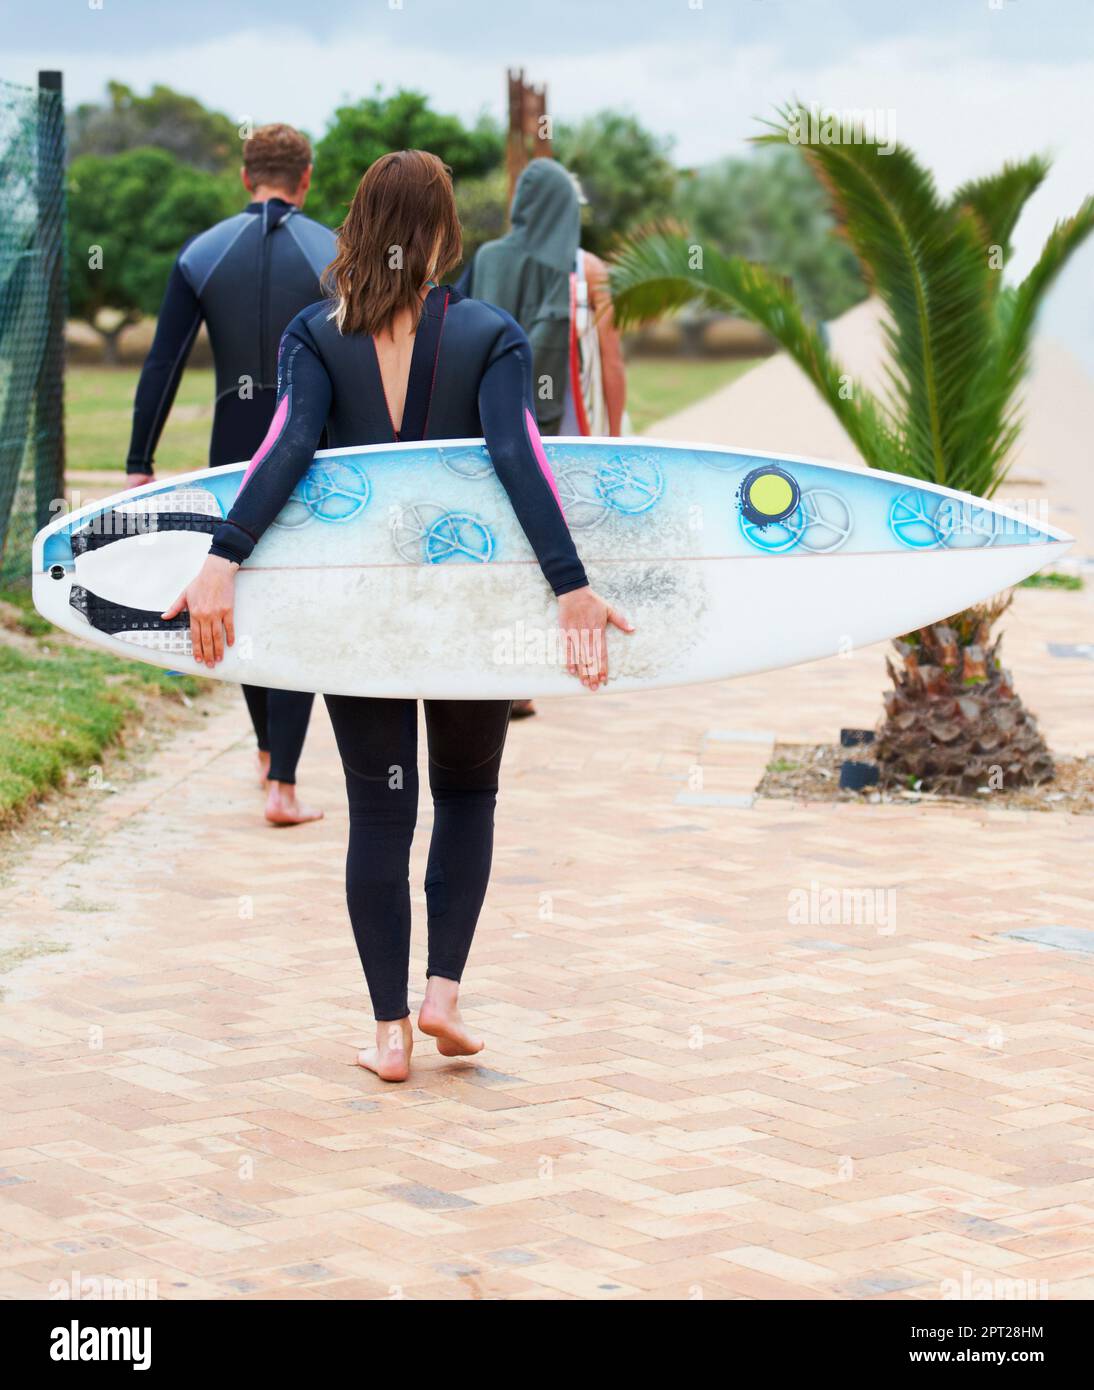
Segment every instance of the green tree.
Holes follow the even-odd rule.
[[[655,136],[631,116],[606,109],[575,125],[557,124],[553,142],[555,157],[580,178],[589,206],[584,209],[582,243],[592,253],[605,256],[620,237],[644,223],[664,218],[672,211],[677,175],[670,158],[672,139]]]
[[[701,246],[714,248],[724,256],[738,256],[764,265],[791,280],[806,311],[819,320],[833,319],[864,297],[867,291],[853,249],[842,239],[832,235],[835,225],[824,191],[797,152],[786,149],[761,150],[751,157],[731,159],[698,171],[682,183],[677,213]]]
[[[497,124],[484,116],[470,129],[457,117],[432,111],[424,94],[402,90],[385,98],[378,87],[376,93],[351,106],[338,107],[327,131],[316,146],[316,172],[307,212],[332,227],[339,227],[363,173],[379,156],[394,150],[417,148],[431,151],[451,167],[456,180],[481,177],[496,167],[502,159],[505,144]]]
[[[646,320],[693,302],[743,313],[765,327],[811,380],[869,465],[988,497],[1000,486],[1021,427],[1017,397],[1028,363],[1037,310],[1063,266],[1094,229],[1094,197],[1052,231],[1031,271],[1014,287],[1004,284],[1012,234],[1023,207],[1046,177],[1048,162],[1034,157],[962,186],[947,200],[909,149],[899,145],[889,151],[845,122],[817,142],[801,143],[811,113],[802,106],[788,106],[760,142],[799,149],[832,199],[840,227],[887,312],[888,392],[879,397],[843,370],[789,282],[764,265],[711,251],[696,266],[687,235],[656,232],[625,245],[612,272],[616,316],[623,324]],[[891,781],[910,779],[936,790],[964,793],[982,788],[986,766],[1001,769],[1003,786],[1037,782],[1052,774],[1052,759],[1003,668],[992,629],[1006,604],[983,605],[898,640],[902,669],[889,668],[893,680],[876,754]]]
[[[118,335],[144,314],[156,314],[172,264],[184,240],[238,209],[241,199],[233,179],[193,170],[163,150],[139,149],[109,157],[87,155],[74,160],[67,171],[69,310],[93,326],[104,337],[106,361],[116,361]]]
[[[479,178],[466,178],[457,182],[455,186],[457,208],[463,233],[463,264],[467,265],[485,242],[504,236],[507,228],[508,208],[508,176],[504,165]]]
[[[159,84],[153,86],[148,96],[140,96],[124,83],[109,82],[106,102],[81,104],[68,116],[68,148],[72,160],[87,155],[109,156],[148,146],[162,149],[196,169],[214,173],[234,170],[240,163],[242,141],[236,123],[221,113],[208,110],[196,99]]]

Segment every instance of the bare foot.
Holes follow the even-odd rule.
[[[406,1080],[409,1074],[409,1066],[413,1043],[413,1036],[409,1017],[400,1020],[376,1023],[377,1046],[360,1050],[357,1059],[358,1065],[374,1073],[385,1081],[397,1082]]]
[[[296,825],[320,819],[325,814],[322,810],[304,805],[297,800],[295,784],[269,781],[265,811],[266,820],[273,825],[282,826]]]
[[[459,983],[437,976],[431,976],[427,982],[426,994],[419,1014],[418,1025],[421,1032],[436,1039],[438,1051],[442,1056],[453,1057],[474,1055],[484,1049],[484,1041],[470,1032],[462,1021],[458,1006]]]
[[[262,789],[266,789],[271,757],[269,751],[257,750],[256,755],[256,761],[258,780],[258,784]]]

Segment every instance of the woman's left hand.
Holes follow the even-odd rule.
[[[234,645],[234,578],[238,565],[222,557],[209,555],[195,578],[161,616],[168,620],[185,609],[189,612],[193,660],[212,668],[223,659],[225,646]]]
[[[563,595],[558,599],[559,625],[564,635],[568,671],[579,678],[586,689],[595,690],[608,681],[608,667],[606,629],[610,624],[627,633],[634,632],[634,626],[619,610],[615,609],[586,585]]]

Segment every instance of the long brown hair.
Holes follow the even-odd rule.
[[[361,180],[339,233],[337,254],[324,276],[333,297],[338,324],[341,332],[377,335],[390,327],[400,310],[410,308],[416,324],[421,311],[421,286],[458,263],[462,255],[462,236],[454,199],[451,171],[437,156],[422,150],[405,150],[381,156],[368,168]]]

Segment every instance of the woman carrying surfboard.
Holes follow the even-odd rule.
[[[568,670],[592,691],[608,680],[606,628],[633,630],[628,620],[592,591],[566,522],[535,420],[531,352],[525,333],[507,313],[435,282],[462,254],[450,172],[436,156],[419,150],[383,155],[364,174],[339,235],[337,256],[326,275],[332,297],[297,314],[281,339],[277,405],[268,435],[251,462],[235,504],[215,532],[205,565],[163,617],[188,609],[194,658],[212,668],[233,643],[234,576],[305,474],[324,429],[331,447],[484,436],[492,463],[557,600]],[[407,993],[411,920],[409,862],[418,798],[416,701],[325,696],[346,776],[351,823],[346,872],[348,908],[377,1023],[377,1046],[359,1053],[359,1062],[386,1080],[405,1080],[413,1047]],[[428,922],[427,984],[418,1024],[445,1056],[471,1055],[484,1045],[465,1028],[458,1009],[459,985],[489,880],[498,776],[509,716],[509,701],[425,700],[430,785],[435,815],[425,881]]]

